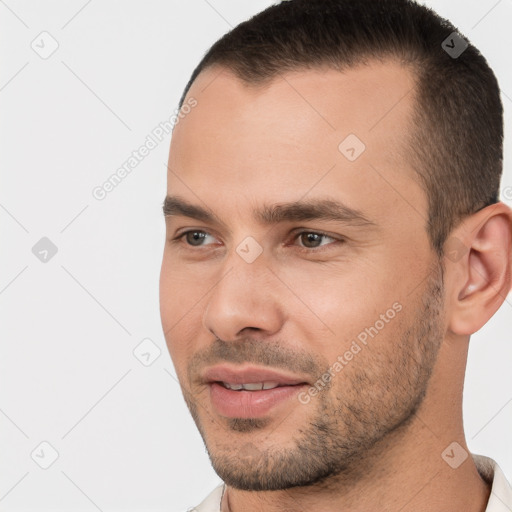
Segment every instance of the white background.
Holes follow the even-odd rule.
[[[272,3],[268,1],[188,0],[118,1],[112,0],[0,1],[0,52],[1,152],[0,221],[2,237],[0,268],[0,511],[73,511],[183,510],[197,504],[220,481],[212,470],[201,439],[183,401],[166,348],[159,317],[158,280],[165,233],[161,207],[165,192],[169,134],[102,202],[94,198],[91,191],[110,177],[145,141],[154,128],[171,116],[193,69],[209,46],[229,29]],[[500,310],[471,341],[464,401],[466,435],[471,451],[493,457],[512,480],[512,392],[510,327],[512,300],[510,295]],[[506,156],[502,190],[512,186],[512,68],[510,64],[512,0],[471,2],[438,0],[426,3],[453,22],[485,55],[500,81],[506,115]],[[133,355],[133,348],[149,337],[162,354],[147,368]],[[57,51],[44,60],[30,46],[46,30],[59,44]],[[57,254],[44,264],[31,251],[40,238],[47,237],[59,248]],[[48,441],[60,456],[47,470],[39,466],[52,452],[40,442]]]

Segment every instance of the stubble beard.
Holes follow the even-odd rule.
[[[408,325],[402,325],[395,339],[381,334],[371,343],[388,345],[386,350],[364,348],[364,360],[359,356],[359,365],[355,360],[343,369],[343,382],[322,391],[306,406],[315,406],[313,416],[304,428],[295,428],[295,434],[286,435],[287,447],[271,442],[273,430],[268,419],[228,419],[224,444],[210,442],[195,400],[190,394],[184,393],[185,400],[205,443],[213,468],[226,484],[237,489],[257,491],[283,490],[294,487],[327,484],[335,477],[348,477],[360,474],[369,454],[393,432],[406,430],[424,398],[443,336],[441,316],[443,309],[443,269],[440,265],[428,280],[416,312],[408,316]],[[268,443],[261,442],[261,435],[269,426]],[[258,432],[258,441],[250,436]],[[242,433],[247,439],[243,439],[234,432]]]

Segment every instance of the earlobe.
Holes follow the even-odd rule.
[[[511,288],[512,226],[512,210],[502,203],[496,203],[485,208],[465,219],[464,223],[456,229],[450,238],[452,242],[455,238],[461,247],[465,247],[466,251],[459,251],[462,255],[457,261],[450,257],[450,253],[445,250],[446,265],[452,276],[450,281],[452,302],[450,309],[450,331],[460,335],[471,335],[482,327],[494,314],[504,301]]]

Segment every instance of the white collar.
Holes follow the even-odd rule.
[[[512,512],[512,487],[506,478],[499,465],[491,458],[487,456],[471,453],[478,471],[481,476],[487,483],[492,484],[490,496],[485,512]]]

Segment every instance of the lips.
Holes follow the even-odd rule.
[[[274,409],[298,395],[303,386],[309,385],[303,378],[288,374],[268,368],[247,367],[237,368],[225,365],[208,368],[202,373],[202,381],[210,387],[210,399],[215,410],[222,416],[233,418],[254,418],[266,416]]]
[[[277,383],[278,386],[290,386],[307,383],[303,378],[286,374],[282,372],[268,368],[247,367],[245,368],[236,368],[225,365],[207,368],[203,373],[202,378],[205,383],[222,382],[233,384],[264,383],[266,382]]]

